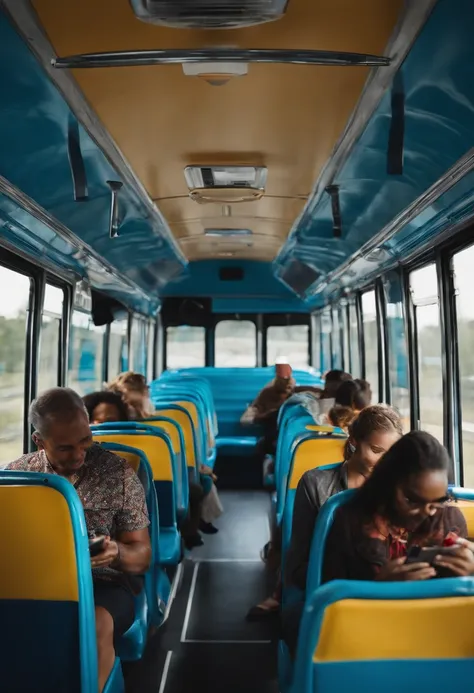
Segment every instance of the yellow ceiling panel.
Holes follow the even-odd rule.
[[[272,259],[291,228],[352,113],[368,75],[368,68],[270,64],[250,64],[248,74],[217,88],[196,77],[185,77],[181,65],[74,70],[74,75],[86,97],[179,238],[201,233],[212,217],[214,225],[228,226],[222,205],[199,205],[189,199],[184,174],[185,165],[263,165],[269,169],[265,197],[257,202],[232,205],[231,215],[260,237],[269,234],[275,237],[273,243],[256,242],[245,251],[262,259]],[[58,55],[125,50],[218,47],[340,50],[382,55],[403,5],[402,1],[358,0],[290,0],[286,16],[277,22],[238,30],[176,30],[137,21],[127,0],[34,0],[34,6]],[[219,250],[202,239],[202,249],[194,252],[217,254]]]

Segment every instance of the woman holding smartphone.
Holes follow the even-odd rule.
[[[326,541],[322,575],[322,583],[337,579],[392,581],[406,581],[423,580],[439,577],[467,576],[474,574],[474,560],[473,545],[466,541],[467,531],[465,519],[448,494],[448,480],[449,458],[447,451],[431,434],[419,431],[412,431],[401,438],[386,452],[364,484],[358,488],[352,499],[337,510]],[[283,635],[291,654],[295,653],[300,622],[304,603],[298,603],[283,611]],[[442,547],[450,544],[450,554],[440,553],[430,562],[407,559],[408,554],[413,554],[413,547]]]

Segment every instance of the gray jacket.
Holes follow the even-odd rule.
[[[327,499],[335,494],[347,489],[347,471],[346,464],[342,464],[329,469],[316,468],[306,472],[299,481],[295,497],[292,527],[291,542],[287,553],[285,569],[285,584],[295,586],[302,590],[306,590],[306,582],[312,538],[317,517],[320,509]]]

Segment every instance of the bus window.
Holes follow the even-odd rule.
[[[341,335],[339,316],[338,308],[334,307],[332,309],[332,338],[331,342],[332,346],[332,369],[342,369]]]
[[[104,376],[103,363],[105,327],[94,326],[91,315],[75,309],[72,315],[70,342],[68,377],[69,386],[82,395],[102,388]]]
[[[411,296],[414,307],[416,333],[418,348],[418,381],[419,403],[419,428],[429,432],[443,442],[443,395],[441,337],[438,298],[437,273],[435,265],[431,264],[410,273],[410,282]]]
[[[225,320],[218,323],[215,332],[215,367],[255,367],[257,364],[256,351],[256,327],[254,323],[250,321]]]
[[[343,356],[343,362],[342,367],[346,372],[350,372],[350,338],[349,323],[347,306],[343,305],[340,309],[340,321],[342,334]]]
[[[148,333],[147,356],[147,381],[150,382],[154,379],[155,375],[155,364],[156,360],[155,351],[155,320],[149,322]]]
[[[0,464],[3,465],[20,456],[23,452],[24,381],[25,377],[26,333],[27,312],[29,308],[30,294],[30,279],[26,276],[0,266],[0,346],[0,377],[1,399],[0,428]]]
[[[148,323],[142,318],[134,315],[132,319],[131,340],[132,369],[136,372],[146,375],[147,368],[146,364],[147,356],[147,335]]]
[[[315,314],[312,318],[312,340],[313,360],[312,364],[318,371],[321,370],[321,323],[319,314]]]
[[[458,337],[459,369],[462,421],[463,482],[464,486],[473,487],[474,483],[474,306],[472,296],[473,279],[472,272],[474,257],[474,245],[454,255],[453,260],[453,267],[455,275],[457,331]]]
[[[182,325],[175,327],[168,327],[166,331],[166,367],[170,369],[201,367],[205,367],[205,328]]]
[[[332,326],[330,310],[325,310],[321,315],[321,372],[323,374],[332,369],[331,334]]]
[[[309,329],[307,325],[296,325],[292,326],[270,326],[267,331],[267,362],[271,365],[282,359],[288,362],[295,368],[307,368],[309,360]]]
[[[38,379],[38,393],[61,384],[59,378],[59,368],[61,349],[61,331],[63,311],[64,295],[64,290],[46,283],[43,309],[42,314],[40,344],[39,355],[40,357]]]
[[[388,351],[391,398],[391,403],[401,414],[405,431],[410,430],[410,399],[408,373],[408,362],[403,303],[403,294],[401,276],[393,272],[384,278],[384,292],[386,300],[386,311],[388,334]]]
[[[365,379],[370,383],[373,395],[373,400],[378,402],[379,396],[378,352],[378,339],[377,320],[376,299],[374,290],[370,290],[362,294],[362,315],[364,342],[365,368]]]
[[[128,329],[128,319],[117,320],[111,323],[110,327],[108,347],[108,380],[112,380],[117,375],[128,370],[128,341],[127,337]]]
[[[357,308],[355,300],[354,298],[349,305],[349,321],[350,359],[350,366],[349,363],[346,367],[355,379],[361,377],[360,349],[358,320],[357,315]]]

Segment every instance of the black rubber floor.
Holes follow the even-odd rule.
[[[268,520],[270,498],[267,493],[256,491],[223,491],[221,496],[225,511],[216,524],[220,530],[218,534],[204,537],[205,545],[193,551],[183,563],[183,579],[166,624],[150,639],[143,661],[124,666],[127,693],[189,693],[197,691],[212,693],[274,693],[278,691],[276,668],[276,653],[277,623],[247,623],[245,617],[249,608],[267,595],[272,581],[259,557],[260,550],[269,537]]]

